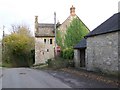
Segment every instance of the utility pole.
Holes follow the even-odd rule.
[[[57,53],[56,50],[56,45],[57,47],[56,40],[56,12],[54,12],[54,26],[55,38],[55,58]]]
[[[3,39],[5,35],[4,30],[5,26],[3,24]]]
[[[5,48],[4,43],[5,32],[4,31],[5,26],[3,24],[3,31],[2,44],[2,59],[3,61],[3,56]]]

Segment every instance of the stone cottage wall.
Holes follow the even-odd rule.
[[[120,30],[118,33],[118,53],[119,65],[118,64],[119,68],[118,69],[120,73]]]
[[[87,70],[97,71],[101,71],[106,73],[110,73],[112,74],[116,72],[117,70],[118,72],[118,32],[112,32],[114,33],[110,33],[99,35],[92,37],[87,38],[87,42],[86,57],[86,66]]]
[[[35,38],[35,64],[45,63],[48,59],[54,58],[54,37],[48,37],[50,38],[46,37],[42,37],[44,38]],[[51,38],[53,43],[51,44],[50,45],[50,40]],[[44,43],[44,39],[46,39],[46,44]]]
[[[78,49],[74,49],[74,60],[75,68],[80,68],[80,50]]]

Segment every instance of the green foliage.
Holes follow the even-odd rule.
[[[66,48],[71,47],[72,47],[78,43],[79,43],[82,38],[86,35],[87,35],[89,31],[82,22],[82,21],[77,18],[73,19],[73,20],[70,25],[67,29],[65,36],[65,41],[64,39],[65,46]]]
[[[65,68],[70,67],[74,67],[74,63],[73,60],[66,59],[60,58],[55,59],[57,60],[52,60],[50,59],[46,62],[49,62],[48,65],[49,68],[56,69]]]
[[[58,33],[56,35],[56,39],[57,43],[61,48],[62,50],[64,47],[64,46],[62,42],[63,37],[62,39],[62,34],[58,29],[56,33]]]
[[[65,59],[71,59],[72,60],[74,56],[74,52],[72,48],[67,48],[63,50],[61,54],[61,56]]]
[[[4,51],[3,58],[4,56],[3,62],[8,63],[10,63],[14,66],[28,66],[32,64],[31,61],[32,60],[31,57],[31,50],[35,49],[34,48],[34,39],[32,36],[31,37],[28,29],[24,27],[25,28],[21,27],[21,28],[19,27],[17,32],[15,32],[7,36],[5,36],[3,40],[4,44]]]
[[[74,46],[78,43],[79,43],[82,38],[85,38],[83,37],[89,33],[89,30],[88,29],[79,18],[74,18],[70,24],[71,25],[67,28],[66,33],[64,38],[62,31],[61,33],[61,30],[57,30],[57,43],[61,48],[62,49],[61,53],[61,57],[63,57],[65,59],[73,59],[74,54],[73,49]]]
[[[53,59],[48,59],[46,62],[47,65],[48,63],[48,67],[49,66],[52,60]]]

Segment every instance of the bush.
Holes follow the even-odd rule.
[[[28,67],[30,66],[35,62],[34,57],[34,37],[29,33],[29,29],[28,29],[24,27],[19,27],[16,32],[9,34],[11,35],[7,35],[2,39],[3,45],[3,51],[4,51],[2,56],[4,57],[2,59],[3,63],[12,65],[14,67]]]
[[[47,59],[49,60],[45,63],[47,63],[49,68],[57,69],[70,67],[74,67],[74,63],[73,60],[64,59],[60,58],[58,58],[55,60]]]
[[[51,65],[51,61],[53,60],[49,59],[46,61],[46,65],[47,63],[49,68]]]
[[[67,48],[65,49],[61,52],[61,54],[62,58],[67,59],[71,59],[69,60],[73,59],[74,55],[74,52],[72,48]]]

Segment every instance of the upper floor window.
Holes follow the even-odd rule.
[[[44,39],[44,43],[46,44],[46,39]]]
[[[52,39],[50,39],[50,44],[52,44]]]

